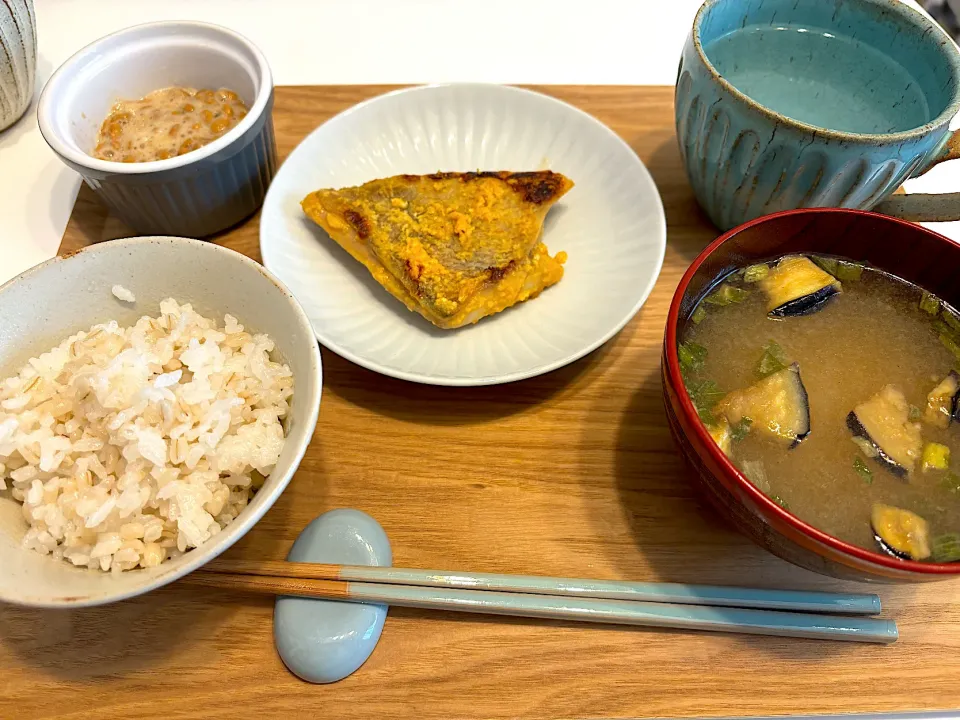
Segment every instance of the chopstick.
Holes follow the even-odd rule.
[[[321,580],[362,582],[545,595],[668,603],[690,605],[830,613],[848,615],[874,615],[881,611],[880,598],[874,594],[850,594],[803,591],[789,591],[732,587],[612,581],[538,576],[440,571],[371,566],[350,566],[279,561],[258,561],[218,558],[206,565],[203,571],[232,574]]]
[[[198,571],[182,578],[182,582],[225,590],[400,606],[417,608],[601,623],[659,627],[873,643],[892,643],[899,637],[893,621],[858,617],[838,617],[825,615],[724,607],[715,607],[563,596],[372,583]]]

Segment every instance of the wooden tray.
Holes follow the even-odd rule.
[[[674,136],[671,88],[541,87],[599,117],[630,143],[651,170],[663,196],[669,229],[666,259],[658,284],[642,311],[612,342],[569,368],[514,385],[463,390],[415,385],[378,376],[323,350],[325,386],[314,442],[288,490],[258,525],[230,552],[233,556],[282,559],[303,526],[324,510],[346,506],[364,509],[380,521],[392,540],[396,565],[605,578],[717,583],[812,589],[865,589],[819,577],[769,555],[726,527],[689,487],[686,470],[666,428],[658,370],[664,320],[672,294],[686,265],[717,234],[697,208],[682,171]],[[272,646],[272,601],[254,596],[229,596],[180,584],[110,607],[64,612],[0,608],[0,717],[126,718],[158,714],[177,718],[294,717],[494,717],[742,715],[948,708],[957,704],[960,673],[960,582],[879,588],[888,616],[898,620],[903,638],[892,647],[580,625],[391,609],[378,648],[358,673],[333,686],[309,686],[286,671]],[[386,87],[278,87],[274,114],[281,157],[326,118]],[[83,189],[60,248],[65,252],[125,232]],[[258,258],[258,218],[217,238],[218,242]]]

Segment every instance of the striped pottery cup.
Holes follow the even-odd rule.
[[[950,135],[949,124],[960,108],[960,52],[950,38],[928,18],[897,0],[847,0],[843,2],[798,2],[794,0],[707,0],[697,15],[681,57],[675,97],[676,131],[685,168],[699,203],[718,227],[726,230],[760,216],[784,210],[809,207],[872,208],[912,220],[960,219],[960,194],[887,198],[905,181],[942,160],[960,157],[960,134]]]
[[[35,80],[36,58],[36,31],[35,14],[32,0],[1,0],[0,5],[0,130],[6,129],[21,117],[29,106],[33,95]]]

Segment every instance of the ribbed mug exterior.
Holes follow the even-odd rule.
[[[946,140],[948,128],[891,147],[879,142],[870,144],[817,136],[817,131],[769,118],[714,81],[714,71],[708,68],[687,40],[675,94],[676,129],[682,160],[697,200],[717,227],[725,231],[755,218],[784,210],[813,207],[871,209],[926,163]]]
[[[32,0],[3,0],[0,4],[0,130],[6,129],[20,118],[30,105],[34,93],[36,62],[36,19]]]
[[[825,14],[829,23],[829,7],[815,3],[797,3],[784,0],[707,0],[698,14],[683,49],[675,91],[676,131],[682,160],[697,200],[715,224],[724,231],[763,215],[785,210],[812,207],[870,209],[891,194],[908,178],[925,170],[940,154],[948,139],[952,107],[928,124],[915,130],[886,134],[871,134],[833,131],[796,121],[761,105],[734,88],[709,61],[703,45],[733,28],[752,24],[806,22],[806,14]],[[852,4],[885,31],[892,19],[916,32],[900,34],[900,41],[915,49],[918,63],[925,59],[921,53],[942,52],[948,85],[942,91],[957,96],[956,52],[944,33],[921,32],[920,20],[904,15],[913,11],[889,0],[862,0]],[[746,55],[741,62],[752,62]]]

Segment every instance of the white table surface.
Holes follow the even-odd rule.
[[[40,0],[36,0],[39,48],[36,95],[54,70],[75,51],[104,34],[133,24],[164,19],[193,19],[224,24],[248,36],[266,53],[277,84],[354,84],[465,81],[556,84],[673,84],[682,43],[701,0],[330,0]],[[16,125],[0,134],[0,283],[55,254],[81,182],[46,146],[37,127],[34,105]],[[960,164],[943,164],[907,186],[911,192],[940,192],[960,189]],[[960,241],[960,222],[934,226],[940,231]]]

